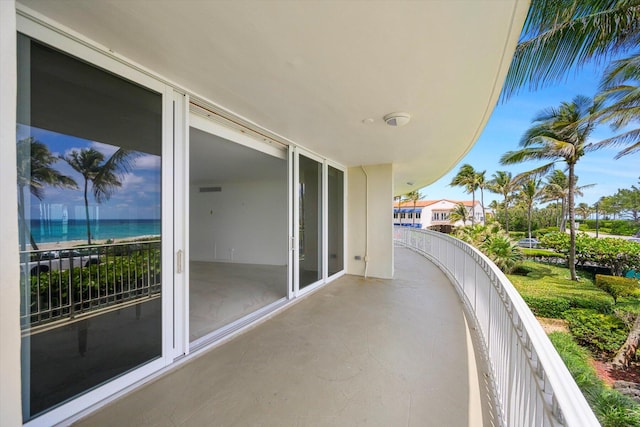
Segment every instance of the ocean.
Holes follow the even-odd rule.
[[[91,229],[92,239],[99,240],[115,239],[113,240],[128,239],[139,236],[157,235],[161,235],[161,221],[144,219],[140,220],[102,220],[96,221],[91,221]],[[37,243],[51,243],[87,239],[86,220],[69,220],[65,226],[61,220],[54,221],[31,220],[31,229],[33,237]]]

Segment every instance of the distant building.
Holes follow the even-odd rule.
[[[468,215],[467,226],[471,221],[473,201],[459,201],[444,199],[438,200],[421,200],[416,202],[415,207],[412,201],[398,203],[394,202],[394,207],[393,224],[402,226],[433,230],[447,233],[451,232],[453,228],[465,225],[461,220],[451,223],[450,220],[450,215],[455,209],[456,205],[462,203],[467,209]],[[484,222],[482,207],[481,203],[476,200],[474,216],[476,224],[483,224]]]

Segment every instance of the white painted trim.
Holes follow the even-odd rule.
[[[190,350],[188,341],[189,333],[188,312],[189,296],[189,236],[187,232],[189,223],[188,206],[189,193],[188,188],[188,168],[189,158],[187,154],[189,145],[187,104],[189,96],[173,91],[174,113],[174,125],[173,142],[174,164],[173,170],[174,196],[173,202],[174,216],[174,232],[173,255],[177,257],[181,255],[182,272],[175,272],[173,287],[174,303],[173,307],[174,337],[173,342],[172,359],[183,356]]]
[[[190,112],[189,114],[190,126],[204,132],[212,134],[236,143],[263,153],[282,159],[286,159],[286,149],[282,147],[270,145],[255,139],[234,129],[225,126],[212,120]]]

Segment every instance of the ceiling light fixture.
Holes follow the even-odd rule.
[[[394,112],[396,113],[391,113],[384,116],[384,120],[389,126],[398,127],[406,125],[410,120],[411,117],[409,113],[403,112]]]

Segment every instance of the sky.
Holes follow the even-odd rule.
[[[420,190],[424,200],[442,199],[471,200],[471,195],[464,192],[463,188],[449,186],[451,181],[463,164],[469,163],[478,171],[486,170],[486,179],[490,179],[497,170],[511,171],[514,176],[544,163],[530,162],[506,166],[500,165],[499,159],[505,152],[519,149],[519,142],[522,135],[531,125],[532,119],[541,111],[549,107],[558,107],[562,101],[570,101],[577,95],[593,96],[597,91],[599,80],[607,64],[595,65],[589,64],[581,70],[569,72],[565,81],[553,84],[544,89],[533,92],[523,89],[507,102],[498,104],[478,141],[470,151],[450,172],[434,183]],[[576,174],[579,178],[578,185],[597,184],[593,187],[584,190],[584,196],[576,198],[576,204],[583,202],[592,205],[603,196],[612,195],[620,188],[628,188],[632,185],[637,185],[640,175],[640,154],[629,155],[614,161],[614,157],[620,148],[607,148],[601,150],[585,154],[576,165]],[[590,140],[596,142],[614,134],[607,125],[600,125],[593,133]],[[485,191],[485,204],[487,205],[493,200],[501,200],[501,196]],[[563,169],[561,162],[558,168]],[[477,191],[476,198],[480,198]]]
[[[99,204],[99,219],[160,219],[161,193],[160,156],[142,153],[135,160],[132,170],[121,177],[122,186],[115,191],[110,199]],[[45,185],[43,203],[50,205],[51,219],[62,219],[56,217],[62,215],[62,206],[66,207],[70,219],[85,220],[83,188],[84,188],[84,178],[63,160],[59,160],[51,166],[61,173],[74,179],[78,185],[79,189],[58,188]],[[106,160],[116,151],[118,147],[24,125],[19,125],[17,130],[18,140],[31,136],[48,146],[51,153],[56,157],[68,155],[71,151],[92,148],[104,154]],[[38,219],[40,215],[40,201],[31,195],[31,219]],[[90,193],[89,198],[90,207],[96,205]],[[89,192],[91,192],[91,184],[89,184]],[[90,214],[93,219],[93,209]]]

